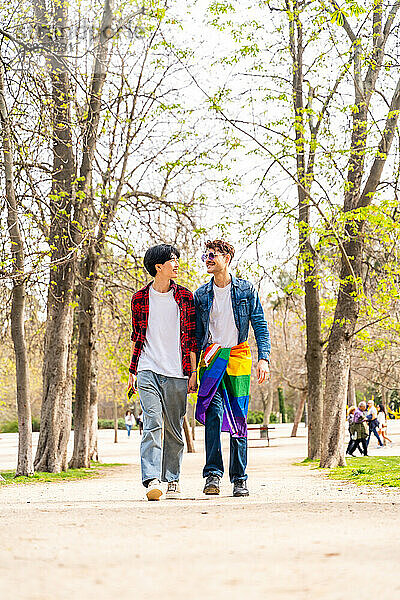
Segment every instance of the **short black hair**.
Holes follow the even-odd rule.
[[[144,266],[151,276],[155,277],[157,272],[155,266],[157,264],[163,264],[169,260],[174,257],[178,258],[180,257],[180,253],[178,249],[172,245],[168,244],[160,244],[152,247],[147,250],[144,257]]]

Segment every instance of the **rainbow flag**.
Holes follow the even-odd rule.
[[[247,437],[247,416],[249,400],[251,367],[252,361],[249,345],[247,341],[231,348],[222,348],[214,343],[206,349],[201,359],[199,372],[200,380],[196,410],[196,418],[200,423],[205,424],[206,411],[219,386],[221,386],[224,408],[222,431],[227,431],[234,437]]]

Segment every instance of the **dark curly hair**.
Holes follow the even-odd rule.
[[[234,246],[226,241],[217,239],[213,241],[209,240],[205,244],[206,250],[211,250],[218,251],[225,255],[229,254],[231,258],[230,257],[230,262],[231,262],[235,252]]]

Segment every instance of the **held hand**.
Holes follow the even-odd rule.
[[[189,377],[188,384],[188,393],[195,393],[197,390],[197,372],[195,372]]]
[[[128,388],[132,387],[133,389],[137,390],[137,380],[135,375],[131,373],[129,373]]]
[[[270,375],[270,372],[269,365],[268,361],[267,361],[263,359],[259,360],[256,368],[256,372],[259,385],[260,384],[261,384],[269,379]]]

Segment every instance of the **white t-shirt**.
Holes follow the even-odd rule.
[[[231,298],[231,283],[222,288],[215,285],[215,282],[213,285],[214,298],[210,314],[209,326],[210,338],[210,343],[216,343],[225,348],[230,348],[238,344],[238,331],[235,322]]]
[[[180,311],[177,303],[174,298],[172,289],[165,293],[160,293],[153,289],[153,284],[149,289],[149,308],[148,323],[146,333],[146,339],[139,358],[137,371],[149,370],[155,373],[171,377],[184,378],[182,367],[182,357],[180,331]]]
[[[386,424],[386,417],[384,412],[382,411],[380,411],[377,415],[378,423],[379,421],[380,426],[382,426]]]
[[[131,425],[132,427],[133,423],[133,416],[131,413],[130,415],[126,415],[125,418],[125,424],[127,425]]]
[[[372,415],[372,420],[375,420],[377,417],[377,409],[373,404],[368,410],[367,414],[370,415]]]

